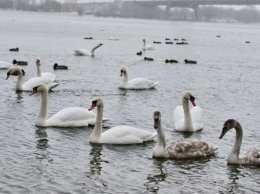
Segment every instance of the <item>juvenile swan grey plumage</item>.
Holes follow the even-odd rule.
[[[258,145],[248,150],[243,157],[239,158],[240,151],[243,135],[243,130],[241,124],[237,121],[233,119],[229,119],[224,123],[223,127],[222,132],[219,138],[222,139],[223,137],[230,129],[235,128],[236,132],[236,136],[235,143],[232,150],[227,159],[227,162],[231,164],[237,164],[256,165],[260,165],[260,145]]]
[[[212,155],[217,148],[212,146],[210,146],[204,141],[199,140],[195,139],[186,138],[184,139],[180,139],[167,145],[166,145],[164,132],[163,131],[161,121],[161,114],[159,111],[155,111],[153,116],[154,118],[154,127],[157,131],[157,143],[153,150],[153,157],[170,158],[180,159],[193,158],[197,158],[206,157]]]

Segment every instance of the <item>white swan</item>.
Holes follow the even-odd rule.
[[[159,81],[155,82],[151,80],[144,78],[135,78],[128,81],[128,75],[127,71],[125,67],[122,67],[120,71],[121,72],[121,76],[123,76],[123,80],[119,88],[124,89],[150,89],[155,88],[156,85],[158,85]]]
[[[39,83],[45,84],[48,89],[49,90],[54,88],[58,86],[60,84],[51,81],[45,78],[41,77],[36,77],[32,78],[27,81],[23,83],[22,84],[22,80],[25,74],[25,72],[21,69],[17,67],[11,67],[7,72],[7,76],[6,81],[10,76],[11,75],[18,75],[16,86],[16,90],[21,91],[31,91],[35,86],[36,85],[41,84]]]
[[[94,125],[96,120],[96,113],[87,109],[79,107],[71,107],[65,108],[61,110],[52,116],[51,118],[47,119],[48,105],[48,91],[46,87],[42,84],[40,84],[33,88],[33,89],[30,95],[32,95],[38,92],[41,92],[42,97],[41,102],[40,112],[39,113],[36,122],[36,126],[48,127],[52,126],[59,127],[82,127],[92,125]],[[104,123],[109,121],[110,120],[104,118],[103,121]]]
[[[4,61],[0,61],[0,69],[8,69],[12,67],[15,67],[15,62],[12,63]]]
[[[209,146],[207,142],[195,139],[186,138],[184,139],[180,139],[167,145],[166,145],[164,133],[162,128],[161,119],[161,114],[159,111],[155,111],[154,114],[154,127],[157,131],[157,141],[156,145],[153,150],[153,157],[166,158],[184,159],[191,158],[195,158],[206,157],[212,155],[217,148],[218,147]]]
[[[237,121],[233,119],[230,119],[226,121],[223,126],[222,132],[219,138],[222,139],[222,138],[230,129],[235,128],[236,132],[236,138],[235,143],[232,150],[227,159],[227,162],[231,164],[236,164],[255,165],[260,165],[260,145],[258,145],[250,149],[245,153],[243,157],[239,158],[240,151],[243,135],[243,131],[240,123]]]
[[[50,72],[41,72],[41,67],[40,69],[41,64],[39,59],[36,59],[37,73],[37,77],[43,77],[52,81],[55,81],[56,79],[56,75]]]
[[[95,127],[90,136],[90,141],[91,143],[104,144],[141,144],[146,141],[153,141],[156,136],[156,133],[153,133],[148,131],[133,127],[129,126],[117,126],[110,129],[102,133],[102,125],[103,107],[104,109],[103,101],[101,98],[97,98],[93,100],[92,105],[89,110],[91,110],[95,107],[97,106],[97,116],[96,123]]]
[[[177,106],[174,111],[173,114],[174,126],[176,131],[187,132],[193,132],[198,131],[203,129],[202,116],[202,109],[198,106],[196,106],[195,102],[195,98],[192,94],[191,92],[185,92],[182,98],[182,105]],[[190,100],[194,107],[193,106],[190,110],[189,105],[189,100]]]
[[[143,50],[154,50],[154,47],[151,45],[147,45],[146,43],[146,39],[143,39]]]
[[[92,49],[91,52],[89,50],[81,48],[74,50],[74,55],[81,56],[85,56],[83,55],[88,56],[94,56],[94,52],[95,50],[103,45],[101,42],[100,44],[99,44]]]

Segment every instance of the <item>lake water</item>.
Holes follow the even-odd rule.
[[[104,115],[112,120],[105,126],[110,127],[124,124],[145,129],[153,133],[153,111],[161,111],[167,143],[183,137],[197,138],[219,147],[216,156],[200,160],[160,160],[152,158],[152,152],[155,142],[138,145],[121,146],[109,145],[93,145],[89,143],[89,137],[93,128],[41,128],[34,125],[40,104],[40,94],[29,96],[29,92],[15,93],[16,77],[12,76],[6,81],[6,70],[0,70],[1,89],[0,108],[1,131],[0,140],[0,193],[7,194],[36,193],[40,194],[91,193],[200,193],[260,193],[260,176],[258,167],[227,165],[226,159],[234,143],[235,131],[228,132],[223,139],[219,139],[224,121],[231,118],[237,119],[245,130],[242,144],[241,153],[259,142],[260,94],[259,65],[260,57],[259,53],[260,47],[260,24],[239,24],[205,23],[126,19],[106,18],[98,18],[90,16],[80,17],[75,14],[53,14],[0,11],[0,61],[27,60],[30,64],[24,68],[27,79],[36,75],[35,59],[40,57],[42,64],[42,71],[54,72],[60,85],[49,93],[49,116],[66,107],[73,106],[90,107],[93,99],[100,95],[104,101]],[[195,96],[197,105],[203,109],[204,129],[200,132],[186,134],[175,132],[173,122],[173,109],[181,103],[182,94],[188,90]],[[143,77],[161,81],[156,89],[143,91],[128,91],[124,96],[124,91],[117,89],[121,82],[120,66],[126,66],[130,78]],[[81,57],[72,55],[72,51],[77,48],[90,49],[99,43],[105,44],[97,50],[94,58],[86,56]],[[162,41],[164,44],[154,44],[155,51],[146,51],[142,57],[135,54],[141,50],[144,37],[150,45],[154,41]],[[165,38],[185,38],[189,45],[164,45]],[[53,71],[52,67],[55,62],[69,66],[69,71]],[[183,64],[185,58],[198,61],[197,65]],[[164,59],[177,59],[179,64],[165,64]],[[143,61],[144,56],[153,57],[155,61]],[[8,50],[14,47],[19,47],[20,51],[15,53]],[[111,41],[108,37],[118,37],[119,41]],[[93,40],[84,40],[84,37],[93,37]],[[244,42],[251,41],[250,45]]]

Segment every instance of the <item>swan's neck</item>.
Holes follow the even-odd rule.
[[[99,106],[97,108],[97,116],[94,130],[93,130],[91,135],[90,138],[91,142],[95,143],[99,143],[100,137],[101,139],[102,130],[102,126],[103,110],[103,105]]]
[[[98,47],[99,49],[100,45],[98,45],[92,49],[91,52],[91,56],[94,56],[94,52]]]
[[[161,123],[160,121],[159,126],[157,129],[157,142],[156,147],[159,147],[165,149],[166,146],[165,137],[161,124]]]
[[[183,98],[182,100],[184,113],[184,129],[186,129],[188,131],[193,131],[192,119],[189,106],[189,101]]]
[[[236,131],[236,138],[235,143],[230,154],[228,158],[228,162],[231,163],[239,163],[239,157],[240,151],[243,135],[242,127],[241,127],[240,123],[237,122],[236,125],[235,129]]]
[[[45,122],[47,117],[47,113],[48,99],[48,91],[46,90],[42,92],[41,93],[42,97],[41,102],[40,112],[39,112],[36,123],[38,125],[45,125]]]
[[[21,70],[18,70],[18,76],[16,84],[16,90],[21,91],[22,89],[22,84],[23,74]]]
[[[39,64],[35,65],[37,66],[37,76],[40,77],[41,77],[41,72],[40,65]]]
[[[146,41],[144,39],[143,44],[144,49],[146,46]]]
[[[126,70],[123,76],[122,86],[126,86],[126,85],[128,81],[128,75]]]

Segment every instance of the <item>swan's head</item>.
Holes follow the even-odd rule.
[[[103,100],[99,97],[95,99],[92,101],[92,104],[90,108],[89,107],[89,111],[93,109],[97,106],[98,107],[103,105]]]
[[[195,102],[195,98],[191,92],[185,92],[183,96],[183,99],[188,100],[190,100],[193,106],[196,106]]]
[[[121,74],[120,75],[121,77],[127,74],[127,71],[125,67],[121,67],[120,72]]]
[[[40,62],[40,60],[38,59],[36,59],[36,65],[41,65]]]
[[[43,84],[37,84],[39,85],[35,86],[31,92],[30,96],[38,92],[47,91],[47,89],[45,85]]]
[[[236,127],[237,123],[237,121],[233,119],[229,119],[224,123],[223,128],[221,134],[219,138],[219,139],[223,139],[221,138],[231,129]]]
[[[154,128],[157,129],[159,128],[159,124],[161,120],[161,113],[159,111],[155,111],[153,115],[154,119]]]
[[[10,76],[11,75],[16,76],[20,73],[18,72],[21,71],[23,76],[25,75],[25,73],[23,69],[20,69],[16,67],[12,67],[8,69],[7,74],[6,81]]]
[[[100,43],[97,45],[99,47],[103,45],[104,44]]]
[[[146,41],[146,39],[143,39],[144,44]]]

